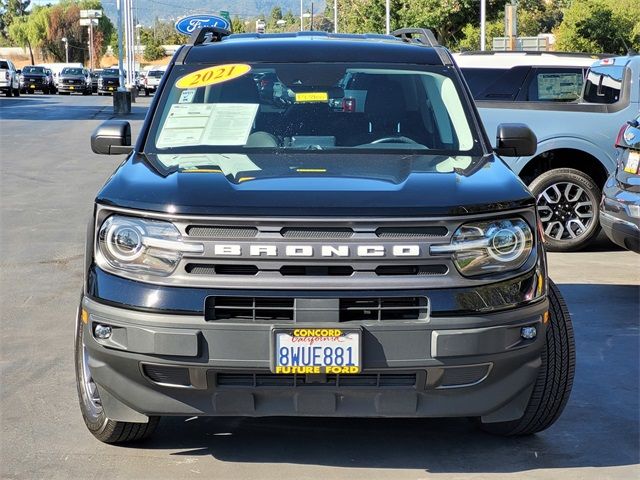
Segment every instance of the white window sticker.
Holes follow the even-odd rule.
[[[157,139],[157,146],[161,148],[198,145],[228,146],[245,145],[252,128],[259,105],[255,104],[173,104],[171,108]]]
[[[196,92],[198,90],[194,89],[187,89],[182,91],[178,102],[179,104],[192,103]]]

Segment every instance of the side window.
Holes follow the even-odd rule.
[[[579,98],[582,90],[584,79],[584,73],[582,68],[578,67],[574,68],[534,68],[528,78],[527,87],[523,93],[522,100],[529,101],[562,102],[574,101]]]
[[[620,98],[625,67],[621,66],[611,65],[609,66],[600,66],[592,67],[589,71],[586,78],[583,96],[584,101],[593,103],[606,104],[616,103]]]
[[[528,66],[519,66],[508,69],[492,68],[463,68],[462,72],[470,88],[472,95],[475,100],[496,101],[514,101],[517,96],[530,69]]]

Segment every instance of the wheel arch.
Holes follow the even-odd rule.
[[[606,152],[597,146],[588,142],[574,139],[570,142],[559,142],[555,139],[539,144],[538,151],[533,157],[519,159],[518,166],[520,167],[518,175],[528,185],[541,174],[552,169],[563,168],[571,168],[583,172],[593,179],[599,188],[603,187],[610,172],[615,170],[615,160]]]

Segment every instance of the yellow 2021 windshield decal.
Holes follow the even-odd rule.
[[[176,82],[176,86],[181,89],[194,88],[222,83],[237,78],[246,74],[251,70],[251,66],[246,64],[227,64],[225,65],[220,65],[199,70],[186,75],[182,77]]]

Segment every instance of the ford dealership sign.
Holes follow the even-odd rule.
[[[178,32],[186,35],[190,35],[197,30],[204,27],[214,27],[223,28],[229,30],[230,28],[230,22],[224,18],[217,16],[205,14],[201,14],[199,15],[192,15],[179,19],[175,24],[175,28]]]

